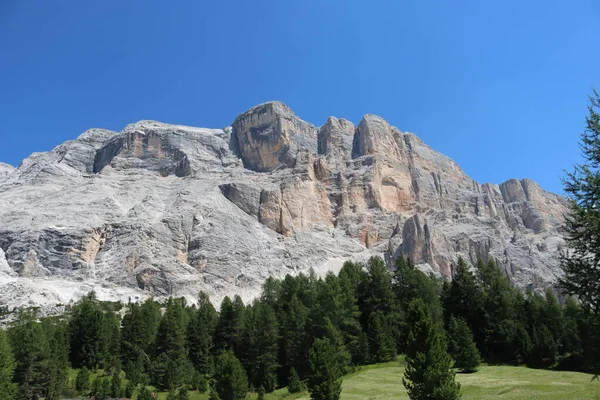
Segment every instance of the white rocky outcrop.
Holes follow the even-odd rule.
[[[556,256],[563,243],[560,232],[566,202],[562,197],[548,192],[529,180],[510,180],[499,185],[477,183],[467,176],[454,161],[428,147],[415,134],[403,132],[376,116],[367,114],[356,126],[347,120],[330,117],[320,128],[303,121],[280,101],[258,105],[237,117],[230,128],[208,129],[144,121],[129,125],[121,133],[94,128],[46,153],[33,153],[16,169],[0,163],[0,303],[10,305],[64,303],[95,287],[104,298],[142,298],[148,295],[182,295],[194,299],[199,290],[208,291],[217,302],[223,295],[240,294],[247,300],[257,293],[264,278],[314,269],[319,273],[339,268],[345,259],[363,260],[374,253],[386,256],[390,261],[401,254],[444,276],[451,276],[451,265],[460,255],[473,263],[479,258],[495,257],[518,286],[549,287],[560,273]]]

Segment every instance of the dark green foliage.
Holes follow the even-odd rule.
[[[467,324],[462,318],[456,318],[452,317],[450,321],[449,338],[450,338],[449,353],[454,360],[454,367],[459,369],[463,372],[475,372],[481,361],[479,352],[474,342],[472,333]]]
[[[87,394],[90,389],[90,372],[86,367],[82,367],[78,372],[76,377],[75,384],[75,388],[78,393],[83,394]]]
[[[216,362],[214,378],[216,391],[222,400],[231,400],[244,399],[248,390],[248,380],[242,364],[230,350],[218,356]]]
[[[152,393],[146,386],[142,386],[137,396],[137,400],[154,400],[152,394]]]
[[[213,363],[211,354],[214,345],[213,338],[218,319],[218,315],[215,309],[211,303],[207,294],[202,291],[199,295],[197,310],[192,317],[188,329],[189,358],[193,364],[195,369],[204,375],[212,373]]]
[[[122,382],[119,371],[115,371],[112,375],[111,380],[111,393],[112,397],[118,398],[122,396],[123,392]]]
[[[265,388],[262,386],[260,386],[257,391],[257,400],[264,400],[265,398]]]
[[[595,89],[589,99],[588,114],[586,121],[586,128],[581,135],[579,144],[585,161],[574,166],[573,172],[569,173],[563,181],[564,190],[570,198],[569,212],[565,221],[565,238],[570,251],[562,254],[562,264],[565,274],[560,281],[561,285],[567,293],[578,296],[582,303],[595,311],[600,311],[600,208],[598,204],[600,197],[600,95]]]
[[[567,174],[563,182],[564,190],[570,199],[569,210],[565,220],[565,238],[568,248],[560,257],[565,276],[560,280],[560,285],[566,293],[576,296],[581,302],[586,314],[586,325],[598,328],[600,324],[600,209],[599,205],[600,193],[600,94],[595,89],[589,98],[588,113],[585,131],[581,134],[579,143],[584,160],[583,164],[575,164],[573,172]],[[600,373],[600,330],[584,328],[583,339],[583,355],[588,365],[596,374]]]
[[[241,354],[243,364],[248,375],[249,382],[255,387],[262,387],[269,392],[273,391],[277,385],[277,378],[279,341],[279,328],[277,318],[274,311],[270,306],[257,300],[252,306],[247,308],[239,351]]]
[[[396,355],[396,343],[392,331],[384,314],[383,311],[378,311],[371,313],[368,328],[368,336],[370,339],[368,346],[370,353],[370,361],[375,362],[385,362],[394,360]]]
[[[208,383],[206,379],[200,372],[196,371],[195,375],[194,376],[194,385],[193,385],[196,390],[201,393],[205,393],[207,391],[208,387]]]
[[[145,369],[144,362],[145,358],[144,354],[139,354],[136,359],[132,360],[128,360],[125,364],[124,369],[127,379],[134,383],[136,385],[146,383],[146,378],[144,373]]]
[[[221,304],[220,312],[215,334],[215,344],[217,349],[222,350],[231,350],[238,356],[238,348],[241,342],[241,337],[244,324],[244,317],[245,307],[240,297],[236,296],[232,302],[229,297],[225,297]]]
[[[449,322],[451,316],[461,318],[465,321],[475,337],[478,343],[483,347],[485,337],[484,314],[484,293],[475,275],[464,260],[460,257],[453,272],[453,278],[449,286],[447,295],[444,299],[444,304],[446,316],[446,321]]]
[[[220,400],[220,398],[215,386],[215,382],[211,383],[209,393],[209,400]]]
[[[131,399],[135,390],[136,386],[133,382],[129,381],[126,385],[124,389],[124,394],[125,398]]]
[[[303,389],[303,385],[295,369],[291,368],[288,380],[288,389],[289,393],[297,393],[302,391]]]
[[[127,312],[124,316],[122,321],[121,336],[121,347],[120,351],[124,367],[128,362],[137,363],[139,377],[144,371],[144,364],[138,362],[149,358],[153,353],[157,330],[160,322],[160,306],[151,299],[150,299],[141,304],[135,303],[129,303]]]
[[[47,399],[56,399],[66,392],[68,381],[68,374],[69,362],[68,357],[69,341],[66,324],[62,321],[45,320],[42,324],[48,343],[49,349],[48,376],[48,383],[45,394]]]
[[[439,324],[434,321],[430,311],[422,299],[414,299],[409,306],[407,316],[407,321],[409,328],[406,356],[407,365],[404,376],[403,381],[411,400],[423,400],[428,399],[451,400],[460,398],[460,385],[455,380],[455,374],[452,370],[453,360],[447,352],[447,347],[443,332]]]
[[[181,388],[180,388],[178,392],[177,400],[189,400],[190,398],[187,387],[185,386]]]
[[[14,373],[14,382],[19,385],[18,398],[33,399],[45,396],[50,380],[50,347],[48,341],[41,325],[35,321],[34,315],[28,313],[22,312],[19,316],[17,323],[9,332],[11,345],[16,362],[16,367]]]
[[[310,372],[307,382],[308,390],[313,400],[336,400],[340,398],[342,377],[342,370],[338,364],[337,359],[338,358],[337,351],[331,343],[330,340],[326,339],[316,339],[313,344],[309,352]]]
[[[15,392],[15,386],[12,382],[15,368],[15,361],[9,341],[7,334],[4,330],[0,329],[0,399],[12,400]]]
[[[70,360],[74,368],[86,367],[93,370],[99,367],[103,355],[105,343],[103,335],[103,312],[95,298],[95,294],[93,292],[82,298],[72,309],[71,316],[68,327],[70,339]]]
[[[171,389],[168,394],[166,400],[178,400],[178,396],[176,391],[173,389]]]

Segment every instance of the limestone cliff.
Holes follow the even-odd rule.
[[[199,290],[206,290],[218,300],[222,295],[238,293],[248,299],[256,294],[263,279],[314,268],[318,273],[339,268],[344,261],[379,254],[391,261],[402,253],[423,267],[450,277],[452,264],[460,255],[470,261],[491,256],[497,259],[517,286],[550,286],[559,273],[556,256],[563,243],[560,230],[566,202],[562,197],[545,191],[530,180],[510,180],[499,185],[475,183],[450,159],[428,147],[414,134],[400,131],[378,116],[366,115],[356,126],[347,120],[331,117],[319,128],[298,118],[289,107],[277,101],[256,106],[237,117],[229,128],[205,129],[143,121],[128,126],[120,133],[94,128],[46,153],[34,153],[15,168],[0,163],[0,305],[65,303],[95,287],[101,298],[139,298],[149,295],[185,295],[193,299]]]

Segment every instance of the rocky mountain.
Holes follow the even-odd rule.
[[[141,298],[148,295],[183,295],[193,299],[199,290],[206,290],[218,300],[224,295],[241,294],[246,300],[257,293],[264,278],[313,269],[319,273],[338,269],[346,259],[363,260],[376,253],[392,260],[402,253],[422,266],[449,278],[452,264],[460,255],[471,262],[490,256],[497,259],[517,286],[548,287],[559,273],[556,256],[562,242],[560,230],[566,203],[562,197],[543,190],[533,181],[512,179],[499,185],[474,182],[452,160],[428,147],[414,134],[401,131],[376,115],[365,115],[358,125],[331,116],[320,128],[300,119],[282,102],[270,102],[256,106],[237,117],[230,127],[212,130],[142,120],[118,132],[94,128],[48,152],[32,154],[16,168],[0,163],[0,304],[10,306],[63,304],[95,288],[100,298],[113,299]]]

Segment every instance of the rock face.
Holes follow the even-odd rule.
[[[415,134],[402,132],[379,117],[367,114],[356,127],[349,121],[331,117],[319,128],[299,119],[289,107],[277,101],[256,106],[237,117],[230,128],[206,129],[143,121],[128,126],[120,133],[94,128],[46,153],[33,153],[16,169],[0,163],[0,305],[45,305],[68,302],[94,288],[101,298],[142,298],[148,295],[183,295],[193,299],[199,290],[206,290],[218,301],[223,295],[240,294],[247,299],[257,294],[263,280],[270,275],[278,277],[314,268],[319,273],[338,269],[346,259],[363,260],[378,253],[391,261],[400,255],[409,256],[424,268],[451,278],[452,264],[460,255],[471,262],[488,257],[496,258],[516,285],[542,287],[551,285],[559,273],[556,256],[563,243],[560,231],[566,203],[562,197],[545,191],[530,180],[510,180],[499,185],[478,183],[469,178],[452,160],[426,146]]]

